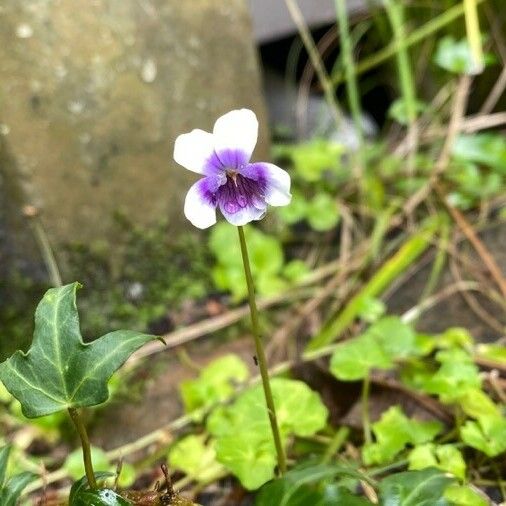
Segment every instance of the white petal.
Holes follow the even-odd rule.
[[[276,206],[284,206],[289,204],[292,196],[290,192],[291,180],[289,174],[284,170],[274,164],[266,163],[260,164],[264,167],[267,174],[267,184],[265,200],[269,205]]]
[[[202,190],[202,186],[206,180],[202,179],[191,186],[186,196],[184,206],[184,213],[187,219],[197,228],[204,229],[209,227],[216,223],[216,208],[204,196]]]
[[[248,162],[251,156],[257,142],[258,132],[258,121],[254,112],[248,109],[241,109],[239,110],[234,110],[220,117],[216,122],[214,126],[213,132],[215,144],[215,149],[218,154],[222,151],[229,150],[241,150],[246,156]]]
[[[265,215],[266,209],[257,208],[252,206],[249,206],[242,209],[237,212],[232,214],[225,211],[222,208],[221,211],[226,220],[230,223],[237,226],[241,226],[253,221],[262,219]]]
[[[204,169],[206,162],[214,153],[214,141],[213,134],[204,131],[200,129],[194,129],[193,131],[178,136],[175,142],[173,156],[175,161],[187,169],[200,174],[204,174]]]

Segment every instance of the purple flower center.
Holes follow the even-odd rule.
[[[227,175],[226,182],[218,188],[214,196],[216,202],[222,210],[230,214],[234,214],[246,207],[252,207],[261,208],[265,206],[265,197],[266,183],[264,178],[260,178],[255,180],[246,177],[235,171],[227,171]]]

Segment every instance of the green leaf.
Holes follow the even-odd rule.
[[[381,415],[380,420],[371,426],[377,442],[365,444],[361,452],[365,465],[377,464],[381,464],[389,462],[401,451],[409,444],[417,445],[431,441],[442,429],[442,425],[436,421],[431,421],[423,422],[407,418],[399,406],[393,406]]]
[[[390,117],[399,123],[403,125],[409,124],[409,120],[407,111],[406,102],[404,99],[401,98],[394,101],[390,107],[388,113],[389,117]],[[415,111],[417,116],[422,113],[427,109],[427,105],[423,102],[415,100]]]
[[[416,337],[412,328],[406,324],[397,316],[388,316],[382,318],[376,322],[367,330],[367,334],[371,335],[381,347],[386,355],[393,359],[398,359],[405,358],[413,354],[416,354],[418,350],[416,342]]]
[[[288,472],[280,479],[275,480],[262,487],[256,499],[255,506],[310,506],[358,506],[369,505],[370,503],[359,497],[352,494],[342,487],[325,487],[321,486],[325,481],[340,476],[352,476],[358,479],[364,479],[363,475],[352,468],[308,462]]]
[[[72,479],[77,480],[83,476],[85,472],[83,461],[82,451],[79,447],[68,455],[64,463],[63,467]],[[111,466],[108,458],[106,454],[102,449],[95,447],[91,447],[91,453],[94,470],[98,472],[106,472],[110,471]]]
[[[444,497],[444,492],[448,485],[452,483],[454,479],[443,474],[437,469],[429,468],[421,471],[411,471],[394,474],[389,476],[382,480],[379,487],[381,502],[384,506],[450,506],[450,504]]]
[[[460,349],[451,349],[438,352],[435,358],[442,364],[435,374],[429,375],[418,385],[428,393],[437,394],[442,402],[449,403],[459,402],[467,390],[471,389],[475,390],[481,388],[481,380],[478,367],[473,363],[471,355]]]
[[[476,352],[478,356],[502,364],[506,364],[506,347],[501,345],[493,344],[479,344],[477,347]]]
[[[457,137],[453,145],[452,153],[455,158],[484,165],[493,169],[506,176],[506,140],[503,135],[495,133],[480,133],[478,134],[466,135],[462,134]]]
[[[17,506],[19,498],[22,492],[29,483],[35,480],[37,476],[30,472],[22,472],[11,477],[6,484],[3,485],[0,490],[0,504],[3,506]]]
[[[304,261],[299,259],[295,259],[286,264],[283,270],[283,276],[292,282],[298,282],[303,279],[311,272],[307,265]]]
[[[89,344],[84,344],[81,337],[76,302],[76,290],[80,286],[77,282],[61,287],[48,290],[39,304],[35,314],[35,328],[32,346],[26,354],[19,350],[7,360],[0,365],[0,379],[13,396],[21,402],[23,414],[30,418],[46,415],[64,409],[91,406],[104,402],[108,397],[107,382],[111,376],[133,352],[156,337],[137,332],[122,330],[110,333]]]
[[[382,316],[383,316],[386,310],[386,305],[379,299],[371,297],[364,297],[360,302],[360,306],[358,316],[363,320],[367,322],[372,323],[378,320]]]
[[[70,490],[69,499],[69,506],[73,506],[75,503],[77,497],[82,493],[88,490],[88,481],[86,476],[83,476],[73,484]],[[109,472],[95,472],[94,475],[97,481],[104,481],[106,478],[113,477],[115,473]]]
[[[321,180],[323,173],[328,170],[335,170],[340,164],[340,160],[344,150],[342,145],[319,139],[299,144],[290,147],[290,151],[289,155],[292,159],[294,164],[296,173],[304,180],[310,182],[315,182]]]
[[[337,345],[331,359],[330,370],[338,379],[345,381],[359,380],[367,376],[372,368],[388,369],[393,366],[393,360],[405,357],[418,351],[415,334],[411,328],[394,315],[382,318],[369,327],[364,334]]]
[[[230,354],[213,361],[203,369],[197,379],[182,381],[180,385],[180,389],[186,412],[190,413],[201,408],[209,406],[217,402],[227,399],[233,392],[236,384],[244,382],[249,376],[249,371],[245,363],[236,355]]]
[[[456,41],[452,36],[446,36],[439,42],[434,59],[435,63],[444,69],[451,72],[459,74],[475,74],[477,70],[472,55],[467,38]],[[489,65],[495,61],[494,55],[489,54],[484,54],[484,64]]]
[[[244,487],[249,490],[254,490],[258,488],[274,476],[274,468],[277,462],[277,459],[273,444],[267,437],[259,438],[258,435],[252,432],[242,432],[237,435],[220,437],[216,443],[217,459],[239,479]]]
[[[290,225],[301,221],[307,216],[308,210],[308,203],[307,198],[297,191],[293,191],[291,200],[290,205],[286,206],[278,207],[277,211],[279,215],[283,221]]]
[[[7,445],[0,448],[0,504],[3,506],[16,506],[20,496],[25,487],[31,482],[35,480],[37,476],[30,472],[24,472],[17,474],[6,480],[6,475],[11,446]]]
[[[72,502],[69,501],[69,506],[132,506],[131,502],[125,499],[114,491],[115,490],[107,489],[90,490],[88,489],[74,495]]]
[[[337,345],[330,361],[330,372],[339,379],[345,381],[353,381],[362,379],[368,375],[371,369],[376,368],[387,369],[392,367],[393,363],[385,352],[371,334],[367,333],[344,342]]]
[[[210,248],[218,262],[214,267],[212,273],[215,284],[219,289],[232,291],[235,300],[239,300],[247,296],[247,291],[238,236],[236,228],[223,221],[214,227],[210,236]],[[247,243],[252,274],[259,293],[265,295],[279,291],[281,280],[279,276],[284,263],[284,255],[282,246],[277,237],[266,234],[250,226],[244,229]]]
[[[461,480],[465,480],[466,464],[462,454],[455,446],[450,444],[444,445],[437,445],[430,443],[416,446],[408,455],[409,467],[410,470],[421,470],[430,467],[436,467],[452,474]]]
[[[307,220],[312,229],[319,231],[325,231],[333,229],[338,224],[340,217],[339,207],[335,199],[327,193],[318,193],[309,203],[307,211]]]
[[[455,484],[451,484],[444,492],[444,497],[450,502],[452,506],[489,506],[490,503],[480,494],[469,486]]]
[[[251,489],[257,488],[274,476],[274,468],[277,460],[262,387],[259,385],[246,391],[230,406],[216,408],[207,419],[207,429],[216,439],[216,447],[217,459],[238,477],[246,488]],[[291,435],[310,436],[325,427],[328,412],[318,395],[303,382],[275,377],[271,382],[278,422],[283,439]]]
[[[8,445],[0,448],[0,487],[1,485],[2,487],[5,482],[5,478],[7,469],[8,460],[11,449],[12,448]]]
[[[500,417],[501,415],[499,407],[495,404],[489,396],[481,390],[476,388],[469,388],[464,390],[460,396],[458,396],[458,402],[463,411],[469,416],[474,418],[478,418],[482,416]]]
[[[502,417],[492,416],[482,416],[476,421],[468,421],[461,427],[460,434],[464,443],[483,452],[490,457],[494,457],[506,451],[506,419]]]
[[[185,437],[176,442],[171,448],[169,452],[168,457],[171,467],[182,471],[192,479],[202,483],[208,483],[214,480],[218,477],[223,474],[225,468],[216,462],[216,452],[212,441],[207,444],[205,442],[206,437],[203,435],[194,435],[193,434]]]

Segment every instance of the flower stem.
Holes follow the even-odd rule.
[[[261,338],[254,288],[244,230],[242,226],[238,226],[239,237],[244,268],[248,291],[248,296],[253,333],[255,342],[256,354],[262,382],[272,433],[277,454],[278,468],[280,475],[286,474],[286,461],[282,442],[276,415],[276,413],[269,377],[266,357]]]
[[[88,482],[91,489],[97,489],[97,484],[94,473],[91,456],[91,447],[85,425],[79,412],[76,408],[69,408],[68,411],[80,437],[81,441],[85,471]]]

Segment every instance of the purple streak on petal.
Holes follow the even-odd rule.
[[[203,173],[207,176],[215,176],[219,174],[224,172],[224,167],[220,159],[214,151],[211,156],[206,161],[204,166]]]
[[[240,173],[244,176],[255,181],[259,182],[263,187],[267,188],[269,182],[268,179],[268,172],[264,164],[260,163],[247,164],[246,166],[241,169]]]
[[[265,209],[265,186],[262,179],[256,180],[245,177],[241,174],[237,173],[234,177],[228,176],[226,183],[219,187],[216,193],[216,201],[223,213],[234,214],[245,208],[250,207],[261,209]]]
[[[243,151],[239,149],[226,149],[218,152],[216,155],[225,169],[239,170],[245,165],[249,162],[249,158],[248,154]]]
[[[198,183],[198,190],[202,200],[216,207],[217,203],[217,192],[222,184],[222,178],[215,176],[208,176],[201,179]]]

